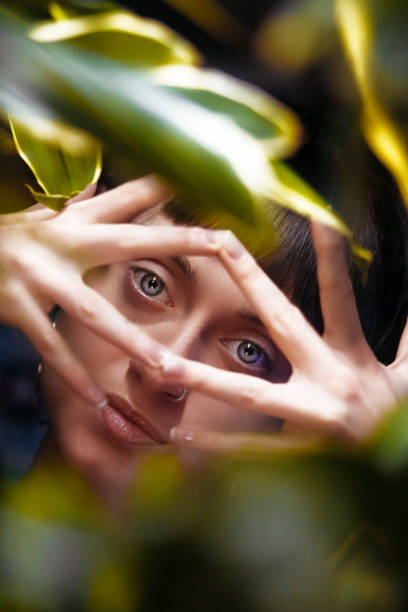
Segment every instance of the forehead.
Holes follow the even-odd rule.
[[[223,306],[223,310],[233,311],[244,315],[245,318],[255,323],[261,323],[249,305],[247,300],[230,276],[219,259],[215,256],[193,256],[177,256],[172,259],[182,271],[189,284],[193,285],[198,295],[212,302],[214,306],[218,303]],[[163,211],[163,205],[159,205],[142,212],[133,221],[138,224],[152,226],[175,225],[183,225],[177,223]]]

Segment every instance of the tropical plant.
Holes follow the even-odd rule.
[[[100,154],[95,139],[131,160],[136,172],[155,171],[179,191],[197,218],[217,219],[218,226],[230,227],[258,253],[270,248],[273,237],[270,205],[265,215],[265,202],[283,205],[336,227],[351,239],[351,232],[323,199],[281,160],[295,151],[300,141],[301,127],[296,115],[266,93],[217,71],[196,67],[200,57],[191,46],[164,27],[121,10],[77,15],[73,4],[67,9],[54,3],[52,7],[53,20],[43,23],[34,23],[16,16],[9,8],[0,10],[3,40],[12,54],[3,59],[0,105],[9,113],[14,137],[18,150],[30,164],[46,196],[33,189],[33,195],[47,205],[57,206],[97,176],[100,168]],[[357,255],[367,259],[370,253],[354,245]]]

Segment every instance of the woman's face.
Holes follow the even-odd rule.
[[[48,368],[44,368],[43,387],[51,423],[52,434],[63,457],[99,487],[123,486],[133,475],[138,462],[148,453],[168,448],[170,429],[176,425],[222,431],[264,431],[278,428],[278,421],[247,411],[237,409],[188,389],[185,394],[179,385],[164,384],[156,372],[150,371],[61,311],[57,317],[57,329],[109,397],[109,406],[102,409],[93,408],[86,404]],[[216,257],[196,256],[153,259],[139,259],[94,270],[87,277],[87,283],[109,300],[122,314],[174,353],[227,370],[258,376],[276,382],[286,381],[290,374],[290,365],[272,342],[248,303]],[[149,223],[168,224],[168,218],[158,215]]]

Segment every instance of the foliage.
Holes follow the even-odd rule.
[[[152,457],[145,463],[132,489],[127,510],[118,519],[111,516],[80,478],[60,465],[49,466],[48,472],[34,471],[22,484],[5,487],[1,508],[0,607],[5,610],[122,610],[298,612],[403,612],[407,607],[405,582],[408,569],[407,513],[408,401],[402,402],[365,447],[358,449],[331,445],[307,451],[273,454],[247,453],[214,460],[201,475],[187,475],[175,457]],[[328,222],[339,225],[326,203],[281,160],[294,152],[300,141],[300,124],[296,115],[265,93],[215,71],[198,68],[196,50],[166,29],[125,13],[133,25],[132,33],[101,27],[118,13],[113,3],[79,0],[49,6],[53,21],[49,21],[48,1],[16,0],[0,10],[1,48],[8,51],[2,66],[1,105],[14,116],[14,137],[32,166],[49,204],[58,205],[98,174],[100,144],[110,155],[127,158],[131,172],[158,171],[184,193],[198,215],[214,215],[228,225],[239,219],[238,230],[248,238],[251,225],[256,235],[263,223],[263,198],[269,198],[309,215],[323,215]],[[375,47],[365,47],[368,72],[359,73],[343,15],[344,42],[360,91],[344,86],[334,58],[340,47],[331,0],[288,3],[285,10],[260,27],[256,43],[259,55],[270,44],[268,60],[297,75],[324,60],[341,84],[334,88],[342,104],[359,107],[361,96],[364,125],[374,106],[374,120],[364,132],[373,149],[395,175],[403,192],[404,144],[392,155],[369,139],[379,117],[392,143],[405,141],[400,127],[406,98],[405,55],[393,62],[382,34],[374,37]],[[387,24],[388,36],[404,43],[404,2],[374,3],[376,24]],[[12,167],[3,163],[2,206],[27,206]],[[131,63],[119,43],[114,59],[103,54],[115,37],[128,48],[157,49],[150,64]],[[356,156],[350,154],[348,178],[362,188]],[[11,160],[9,135],[1,133],[1,155]],[[85,33],[64,30],[67,26],[86,24]],[[75,169],[66,174],[68,158]],[[47,159],[46,172],[37,162]],[[207,134],[212,124],[216,138]],[[261,240],[271,240],[270,229]],[[397,171],[389,162],[399,160]],[[41,26],[33,19],[48,19]],[[395,16],[401,10],[401,26]],[[351,150],[336,140],[340,149]],[[359,199],[355,190],[349,200]]]
[[[404,402],[366,447],[327,446],[300,451],[243,453],[213,460],[201,475],[187,473],[176,456],[151,456],[145,460],[130,494],[126,508],[116,520],[106,512],[79,476],[58,464],[35,470],[25,482],[10,488],[3,502],[0,595],[4,610],[52,610],[59,609],[204,611],[209,610],[299,612],[332,610],[336,612],[398,612],[405,609],[405,574],[408,568],[407,537],[404,523],[407,510],[406,472],[395,459],[395,437],[400,439],[398,454],[406,457],[407,441],[400,438],[400,424],[407,419],[408,402]]]
[[[43,203],[58,202],[79,190],[79,183],[96,176],[99,162],[94,143],[87,133],[135,162],[135,172],[156,171],[178,191],[183,190],[184,198],[199,220],[217,217],[219,226],[231,227],[247,245],[259,254],[270,248],[273,241],[274,206],[280,204],[321,220],[337,228],[351,239],[351,232],[321,197],[315,196],[310,188],[298,191],[301,180],[288,170],[284,182],[275,162],[295,151],[300,139],[300,124],[294,113],[265,93],[224,74],[193,67],[199,57],[191,46],[166,28],[123,11],[113,11],[87,15],[73,15],[61,7],[57,12],[54,5],[54,21],[31,25],[29,21],[19,19],[8,10],[1,9],[0,14],[4,44],[11,48],[13,60],[5,63],[0,91],[0,105],[21,124],[29,125],[31,139],[25,134],[24,152],[19,138],[18,143],[46,194]],[[47,157],[57,161],[44,171],[43,163],[33,160],[45,157],[43,138],[40,147],[35,144],[33,136],[39,137],[38,118],[52,122],[47,130]],[[61,160],[74,159],[68,166],[76,175],[52,193],[46,183],[51,180],[54,190],[60,174]],[[71,138],[59,135],[60,125],[54,122],[57,118],[78,128]],[[95,160],[94,168],[77,174],[84,160],[84,150],[88,164]],[[367,250],[355,248],[356,253],[366,259],[370,258]],[[67,194],[67,183],[75,188]],[[44,175],[52,173],[52,180]],[[81,143],[79,129],[83,131]]]
[[[362,106],[361,119],[362,132],[370,148],[395,178],[405,202],[408,207],[407,171],[408,167],[408,150],[406,117],[399,117],[402,108],[406,108],[406,85],[407,55],[406,27],[408,16],[407,4],[396,0],[385,3],[380,0],[302,0],[288,4],[282,12],[273,13],[262,24],[257,33],[254,44],[257,52],[265,61],[295,74],[306,70],[327,56],[336,69],[337,80],[342,84],[346,82],[338,75],[341,68],[334,58],[340,42],[354,76]],[[336,28],[339,34],[336,38]]]

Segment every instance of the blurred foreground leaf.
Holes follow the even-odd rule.
[[[369,146],[377,157],[391,173],[396,181],[407,208],[408,206],[408,143],[402,132],[383,103],[377,90],[375,82],[373,61],[375,56],[375,27],[372,3],[367,0],[335,0],[336,16],[345,52],[348,59],[355,78],[361,98],[362,106],[361,123],[363,133]],[[401,3],[396,2],[393,9],[399,12]]]
[[[273,612],[403,612],[405,571],[408,567],[407,538],[399,528],[398,516],[404,525],[408,499],[397,482],[395,487],[362,449],[330,445],[317,451],[245,455],[239,454],[215,458],[197,471],[185,470],[180,457],[170,453],[148,457],[141,466],[130,494],[129,506],[113,518],[79,475],[60,463],[39,464],[25,481],[7,490],[1,504],[0,517],[2,531],[0,589],[2,609],[39,611],[60,609],[135,610],[187,612],[193,611]],[[393,564],[398,557],[400,566]]]
[[[334,35],[333,0],[298,0],[294,2],[288,2],[282,5],[278,10],[274,9],[271,14],[262,21],[255,36],[254,42],[255,52],[261,60],[290,73],[296,73],[308,68],[331,50],[335,41]]]
[[[115,10],[97,14],[62,18],[55,21],[40,23],[30,30],[30,37],[37,42],[44,42],[71,41],[72,46],[100,54],[109,58],[134,67],[144,66],[149,68],[156,65],[175,64],[198,64],[200,58],[198,53],[193,46],[164,25],[149,19],[139,17],[128,11]]]
[[[38,183],[45,193],[40,193],[29,188],[36,200],[53,209],[59,210],[67,200],[80,192],[89,184],[98,180],[101,169],[101,148],[98,142],[85,133],[53,122],[33,118],[30,124],[10,117],[9,119],[15,144],[20,155],[26,162],[33,172]]]
[[[400,474],[407,471],[408,465],[408,397],[400,400],[393,410],[384,420],[375,436],[373,443],[373,458],[378,468],[385,473],[391,475]]]
[[[300,145],[302,133],[301,123],[295,113],[261,89],[215,70],[182,66],[167,66],[150,70],[155,83],[161,85],[165,91],[171,91],[188,99],[224,118],[234,123],[262,144],[268,157],[272,159],[280,159],[294,153]]]
[[[93,22],[83,18],[65,19],[30,30],[36,38],[45,37],[49,42],[37,42],[27,39],[26,32],[30,25],[14,18],[10,12],[0,9],[0,24],[3,42],[1,46],[3,58],[0,106],[26,124],[33,115],[45,119],[62,120],[90,133],[95,137],[135,162],[138,172],[157,172],[177,190],[182,190],[184,199],[201,220],[218,217],[218,225],[232,222],[232,229],[257,254],[273,246],[273,203],[280,203],[299,211],[299,204],[292,199],[293,192],[283,187],[269,161],[294,151],[299,141],[301,125],[293,113],[262,92],[226,76],[207,71],[200,73],[190,66],[149,67],[135,68],[135,63],[119,61],[120,43],[114,47],[113,58],[101,42],[112,31],[95,32],[101,23],[115,25],[114,17],[92,16]],[[349,237],[350,233],[332,212],[328,205],[303,193],[301,197],[308,215],[326,219]],[[132,37],[141,38],[137,43],[151,49],[152,37],[144,35],[149,31],[149,22],[144,33],[132,33]],[[114,33],[125,38],[128,45],[130,28]],[[174,35],[170,42],[187,49]],[[89,51],[98,39],[98,53]],[[59,188],[54,195],[69,195]],[[168,30],[162,37],[169,45]],[[193,55],[186,53],[184,59],[193,60]],[[56,154],[63,160],[66,152]],[[31,156],[32,167],[38,168]]]

